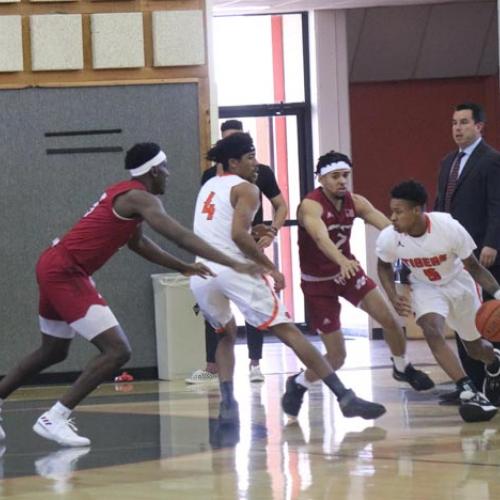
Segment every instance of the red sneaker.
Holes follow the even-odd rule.
[[[117,382],[130,382],[134,381],[134,377],[130,374],[128,372],[124,371],[122,374],[116,377],[115,377],[114,381]]]

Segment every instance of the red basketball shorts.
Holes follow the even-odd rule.
[[[310,329],[319,333],[328,333],[339,331],[341,327],[340,317],[341,305],[339,301],[339,297],[343,297],[355,306],[357,306],[369,292],[377,287],[374,281],[366,275],[362,269],[359,269],[355,276],[347,280],[341,279],[339,275],[334,276],[328,279],[321,278],[317,278],[317,281],[301,280],[301,287],[304,294],[309,326]]]
[[[77,333],[90,340],[100,333],[119,324],[104,299],[98,292],[91,277],[78,265],[60,244],[45,251],[39,259],[36,268],[36,273],[39,290],[39,320],[42,333],[61,338],[72,338]]]

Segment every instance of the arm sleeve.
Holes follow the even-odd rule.
[[[395,262],[398,258],[396,254],[396,247],[397,243],[394,237],[393,229],[392,227],[388,227],[381,231],[377,239],[375,251],[378,258],[383,261],[387,263],[391,263]]]
[[[281,193],[274,174],[271,168],[265,165],[259,164],[259,172],[256,184],[259,188],[266,198],[271,199],[275,197]]]

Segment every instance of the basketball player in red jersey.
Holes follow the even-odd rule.
[[[310,328],[319,334],[326,348],[326,357],[334,370],[338,370],[344,363],[346,352],[340,321],[340,296],[361,308],[382,325],[385,339],[392,353],[393,376],[396,380],[407,382],[417,391],[428,390],[434,386],[433,381],[423,372],[415,369],[406,358],[406,344],[404,332],[375,284],[364,272],[350,250],[350,237],[354,220],[357,216],[380,230],[390,225],[390,221],[365,198],[348,191],[347,187],[352,165],[347,155],[332,151],[319,158],[316,171],[321,186],[308,193],[298,208],[299,236],[299,252],[301,272],[301,285],[305,298]],[[305,391],[319,378],[311,369],[288,378],[282,404],[284,411],[293,418],[298,415]]]
[[[196,275],[205,278],[214,274],[202,263],[188,264],[169,254],[142,233],[142,222],[146,221],[153,230],[187,250],[240,272],[256,272],[260,270],[256,265],[243,264],[215,249],[169,216],[157,196],[164,193],[168,174],[166,155],[156,143],[139,143],[126,153],[125,167],[133,178],[108,187],[100,199],[73,228],[41,255],[36,267],[39,290],[39,316],[42,345],[26,357],[0,381],[0,403],[29,378],[46,368],[65,359],[72,339],[76,332],[96,346],[101,353],[90,361],[77,380],[58,402],[38,419],[33,428],[37,434],[65,446],[89,446],[90,440],[77,434],[75,426],[69,418],[72,411],[85,397],[130,359],[131,351],[129,342],[113,313],[95,287],[90,276],[125,244],[132,250],[147,260],[190,276]],[[0,439],[6,436],[0,426]]]

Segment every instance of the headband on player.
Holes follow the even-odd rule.
[[[328,164],[320,168],[318,175],[321,176],[325,175],[333,171],[345,170],[352,171],[351,166],[347,163],[343,161],[338,161],[340,162],[336,162]]]
[[[167,156],[164,152],[160,150],[158,154],[151,159],[135,168],[129,170],[132,177],[137,177],[146,174],[152,167],[160,164],[167,160]]]

